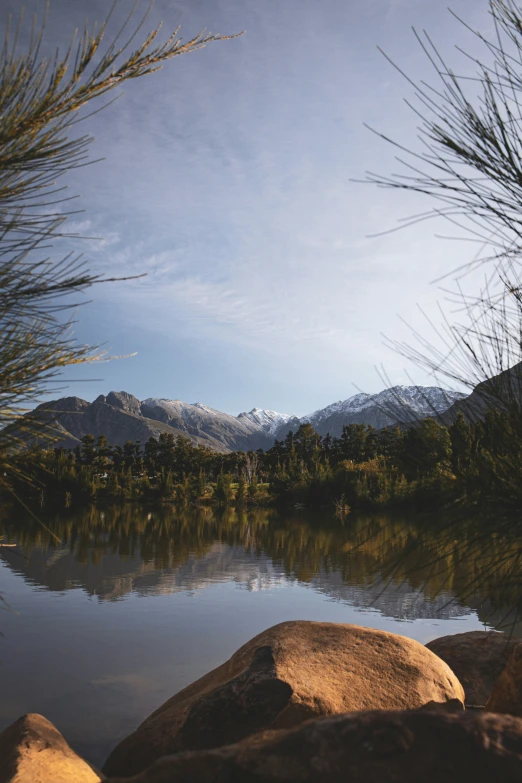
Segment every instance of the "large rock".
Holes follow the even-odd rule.
[[[225,663],[171,698],[113,751],[104,768],[107,775],[133,775],[164,755],[186,750],[196,750],[230,744],[267,728],[288,728],[313,717],[358,710],[418,708],[429,702],[443,703],[453,699],[464,700],[464,692],[456,676],[444,662],[416,641],[390,633],[352,625],[308,622],[286,622],[268,629],[246,644]]]
[[[314,720],[287,731],[265,732],[234,745],[212,750],[181,753],[159,760],[147,770],[132,778],[110,778],[107,783],[214,783],[352,783],[463,783],[470,780],[474,783],[519,783],[522,779],[522,719],[478,712],[454,714],[432,711],[354,713]]]
[[[438,638],[428,643],[426,647],[445,661],[456,675],[464,688],[467,705],[485,705],[492,692],[495,683],[501,674],[513,648],[520,640],[511,639],[504,634],[499,632],[472,631]]]
[[[29,714],[20,718],[0,734],[0,783],[97,783],[104,778],[73,751],[58,730],[43,716],[36,714]]]
[[[506,713],[517,716],[522,717],[522,643],[518,643],[513,649],[505,667],[494,687],[485,707],[486,710],[498,713]]]

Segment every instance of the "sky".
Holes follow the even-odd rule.
[[[473,258],[474,246],[435,235],[454,232],[428,221],[390,234],[375,236],[434,203],[403,193],[356,182],[370,170],[386,175],[399,170],[394,149],[364,127],[368,124],[418,150],[417,119],[404,100],[413,98],[413,89],[378,51],[379,46],[407,73],[436,85],[435,76],[411,29],[427,30],[444,55],[468,69],[454,45],[475,48],[476,42],[448,11],[445,2],[417,0],[156,0],[146,28],[162,20],[167,33],[179,25],[186,40],[204,28],[223,35],[246,31],[239,39],[212,43],[204,49],[166,63],[162,71],[124,85],[115,104],[85,121],[82,130],[95,136],[90,157],[104,160],[74,172],[67,182],[81,212],[70,219],[68,230],[91,238],[74,240],[92,271],[113,275],[147,274],[140,280],[96,286],[76,315],[75,333],[81,343],[101,344],[116,360],[67,371],[59,396],[72,393],[89,401],[112,390],[126,390],[139,398],[158,397],[202,403],[233,414],[258,406],[300,416],[361,391],[376,393],[386,385],[376,368],[383,365],[390,383],[433,383],[428,376],[383,344],[383,334],[392,339],[409,339],[403,320],[429,333],[419,309],[434,315],[445,294],[431,282]],[[52,0],[44,47],[65,49],[76,26],[104,19],[108,5],[104,0]],[[490,28],[486,0],[452,0],[451,8],[478,30]],[[21,42],[23,47],[33,12],[43,17],[46,0],[27,0]],[[19,14],[19,0],[3,0],[3,25],[8,11]],[[123,19],[133,2],[120,0],[114,20]]]

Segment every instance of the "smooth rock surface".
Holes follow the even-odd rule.
[[[521,641],[516,639],[511,639],[503,633],[490,631],[472,631],[463,633],[441,637],[428,643],[426,647],[446,662],[458,678],[464,688],[466,704],[475,705],[485,705],[492,692],[494,685],[504,669],[512,649]]]
[[[107,783],[177,783],[323,783],[491,783],[519,783],[522,778],[522,719],[479,712],[452,714],[427,710],[423,711],[353,713],[310,721],[292,730],[262,733],[234,745],[206,751],[181,753],[161,759],[141,774],[130,778],[110,778]]]
[[[424,646],[411,639],[382,631],[351,625],[295,621],[279,624],[258,635],[241,648],[227,662],[177,694],[155,712],[112,752],[103,770],[106,774],[122,776],[136,774],[164,755],[186,750],[197,750],[231,744],[262,730],[292,727],[314,717],[357,710],[418,708],[430,702],[464,701],[464,692],[457,678],[448,666]]]
[[[0,783],[97,783],[104,778],[73,751],[55,726],[42,716],[37,714],[29,714],[20,718],[4,730],[0,735]]]
[[[509,714],[522,717],[522,643],[519,643],[513,648],[505,667],[494,687],[490,697],[486,704],[485,709],[492,712]]]

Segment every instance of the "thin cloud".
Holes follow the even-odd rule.
[[[216,356],[240,345],[245,373],[256,377],[262,402],[267,365],[277,376],[287,372],[297,398],[292,409],[314,409],[342,395],[338,386],[380,387],[373,367],[383,361],[392,373],[404,362],[383,350],[381,332],[401,338],[398,313],[417,326],[416,301],[429,311],[441,296],[428,283],[466,259],[463,245],[433,240],[434,227],[426,224],[386,237],[368,240],[368,235],[397,226],[399,219],[430,205],[351,182],[369,169],[387,171],[394,166],[393,151],[363,128],[364,121],[416,145],[415,119],[403,102],[408,87],[375,49],[388,42],[406,69],[430,79],[430,67],[414,43],[410,24],[434,30],[444,42],[458,40],[459,30],[444,7],[404,0],[347,3],[343,0],[231,1],[173,6],[166,0],[156,0],[151,23],[163,18],[168,27],[182,22],[185,36],[204,26],[226,32],[247,28],[243,38],[209,47],[127,87],[120,101],[92,119],[93,157],[106,157],[104,163],[76,171],[70,189],[81,194],[86,213],[67,223],[69,232],[103,239],[71,241],[70,246],[85,253],[93,270],[122,276],[146,273],[145,279],[95,289],[94,296],[105,314],[107,341],[115,331],[137,341],[144,336],[153,351],[156,335],[170,341],[172,369],[160,369],[175,381],[175,369],[188,350],[207,362],[206,346],[215,346]],[[63,15],[72,28],[83,21],[84,11],[60,0],[53,0],[54,13],[49,22],[51,37],[65,41],[60,23]],[[475,0],[455,0],[453,7],[465,18],[484,18]],[[311,400],[306,374],[308,367],[322,367],[314,379],[315,389],[321,384],[322,398]],[[195,376],[192,398],[214,402]],[[155,396],[159,370],[148,373],[149,395]],[[104,3],[94,0],[90,16],[104,16]],[[89,311],[82,311],[83,335],[89,335]],[[135,363],[137,377],[147,360],[138,356]],[[40,3],[28,0],[28,14]]]

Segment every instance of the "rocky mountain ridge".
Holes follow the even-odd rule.
[[[191,439],[195,443],[220,451],[268,449],[291,430],[295,431],[302,423],[311,423],[321,435],[340,436],[344,424],[361,423],[380,428],[403,422],[415,422],[427,416],[439,416],[466,396],[455,392],[447,392],[438,387],[396,386],[373,395],[361,393],[300,418],[265,409],[255,408],[236,416],[218,411],[201,403],[189,404],[181,401],[161,398],[148,398],[142,401],[124,391],[101,395],[91,403],[76,397],[67,397],[40,405],[36,410],[42,419],[52,420],[58,433],[58,442],[65,447],[75,447],[85,434],[106,435],[111,445],[122,445],[128,440],[145,442],[151,437],[157,438],[162,433],[180,434]]]
[[[76,397],[70,397],[42,404],[35,411],[43,419],[52,420],[58,432],[58,443],[68,448],[76,446],[84,435],[91,434],[95,436],[106,435],[111,445],[120,446],[129,440],[145,442],[151,437],[158,438],[161,433],[186,436],[195,443],[223,452],[234,450],[252,450],[269,448],[274,442],[273,436],[247,417],[236,417],[220,412],[198,403],[192,405],[180,401],[151,398],[141,401],[129,393],[112,391],[107,396],[101,395],[91,403]]]
[[[316,431],[323,436],[328,433],[334,437],[340,437],[344,425],[350,424],[364,424],[373,426],[377,429],[398,424],[414,423],[429,416],[438,418],[456,402],[466,398],[465,394],[445,390],[439,387],[405,386],[394,386],[376,394],[359,393],[343,401],[339,401],[302,418],[289,420],[285,426],[279,428],[277,434],[279,438],[290,429],[294,429],[302,423],[311,423]]]

